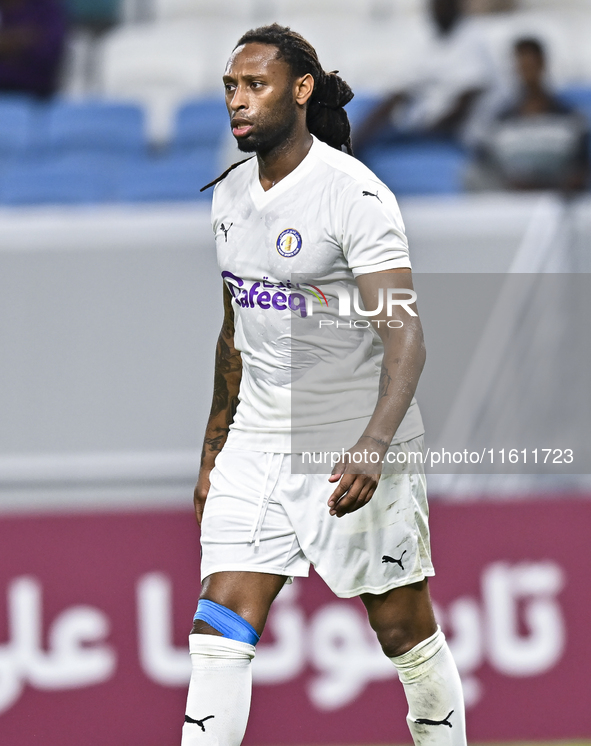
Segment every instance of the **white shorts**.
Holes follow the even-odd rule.
[[[407,585],[434,574],[430,553],[425,475],[414,465],[412,471],[383,475],[370,502],[359,510],[339,518],[330,515],[327,502],[335,487],[325,474],[291,474],[289,454],[236,450],[225,447],[217,457],[203,516],[201,536],[202,551],[201,574],[202,579],[218,571],[248,571],[278,574],[291,578],[308,576],[310,563],[337,596],[348,598],[364,593],[381,594],[395,587]],[[391,448],[422,450],[422,437]]]

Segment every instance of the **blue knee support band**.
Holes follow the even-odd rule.
[[[254,646],[260,639],[254,628],[236,613],[225,607],[209,600],[200,600],[193,621],[200,620],[205,622],[218,631],[225,637],[233,640],[250,644]]]

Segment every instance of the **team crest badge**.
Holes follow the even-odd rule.
[[[284,257],[292,257],[300,252],[302,245],[302,237],[298,231],[290,228],[283,231],[277,238],[276,247],[279,254]]]

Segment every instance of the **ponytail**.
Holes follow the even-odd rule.
[[[343,107],[350,102],[354,95],[347,83],[337,75],[338,70],[330,73],[323,73],[319,81],[315,81],[315,87],[308,105],[307,118],[307,123],[309,131],[321,140],[338,149],[345,145],[347,152],[352,155],[351,138],[351,128],[347,113]]]
[[[309,73],[314,78],[314,89],[308,102],[307,117],[307,125],[310,132],[320,140],[339,150],[344,146],[347,152],[352,155],[351,128],[347,113],[343,107],[350,102],[354,95],[347,83],[337,75],[337,71],[326,73],[321,66],[315,49],[299,34],[277,23],[252,30],[243,35],[236,46],[251,43],[262,43],[277,46],[280,58],[284,58],[291,68],[295,76],[299,77]]]

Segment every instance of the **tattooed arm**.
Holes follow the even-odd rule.
[[[380,377],[378,397],[375,410],[362,437],[370,440],[387,449],[404,417],[414,395],[426,358],[422,327],[418,316],[411,316],[400,306],[393,306],[393,316],[387,317],[385,313],[374,318],[383,320],[377,327],[377,331],[384,345],[384,352]],[[409,268],[359,276],[358,281],[361,295],[366,308],[377,308],[379,287],[383,288],[385,298],[388,287],[413,290],[412,276]],[[387,320],[398,320],[403,323],[403,328],[391,328],[387,326]],[[416,304],[409,306],[417,313]]]
[[[373,318],[376,322],[375,327],[384,344],[384,351],[377,402],[372,417],[357,444],[349,451],[363,454],[360,463],[336,464],[329,481],[338,483],[328,502],[330,514],[340,516],[358,509],[369,501],[376,489],[381,473],[381,462],[412,400],[425,360],[425,349],[421,324],[418,316],[411,316],[399,306],[393,306],[393,316],[387,317],[385,301],[383,312]],[[365,308],[377,308],[380,288],[386,300],[388,288],[413,289],[411,270],[401,269],[361,275],[356,279]],[[404,325],[400,328],[389,328],[386,323],[391,320],[400,320]],[[370,456],[376,452],[378,456],[373,463]],[[412,309],[416,312],[416,306],[410,305]]]
[[[225,444],[229,431],[229,427],[233,420],[238,402],[238,395],[242,372],[242,364],[240,354],[234,347],[234,314],[231,304],[232,298],[225,284],[223,288],[224,318],[216,349],[213,400],[204,438],[199,476],[194,493],[194,503],[197,520],[200,526],[203,511],[210,485],[209,475],[214,466],[216,457]]]

